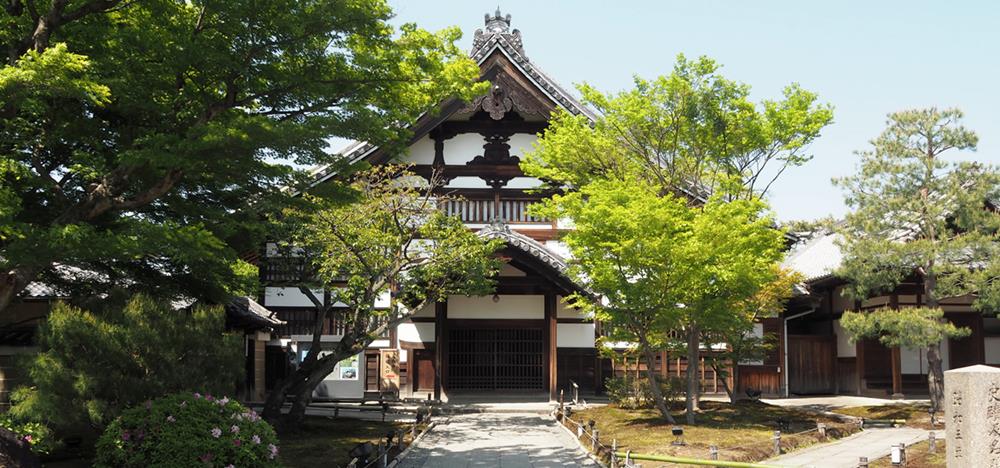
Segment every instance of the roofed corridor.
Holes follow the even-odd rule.
[[[595,463],[586,456],[567,432],[559,428],[551,418],[537,414],[512,414],[484,413],[451,416],[443,420],[420,440],[398,466],[402,468],[513,467],[598,467]]]

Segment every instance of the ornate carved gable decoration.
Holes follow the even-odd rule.
[[[519,89],[519,85],[505,71],[498,71],[494,77],[490,80],[493,85],[488,93],[475,99],[461,111],[465,113],[473,113],[483,110],[494,120],[501,120],[510,110],[515,110],[519,113],[542,116],[547,116],[549,112],[548,108],[527,95]]]

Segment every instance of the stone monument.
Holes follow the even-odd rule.
[[[1000,467],[1000,369],[983,365],[976,365],[944,372],[945,408],[945,425],[947,437],[947,466],[966,467],[980,466]]]

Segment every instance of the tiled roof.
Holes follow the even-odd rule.
[[[238,296],[231,299],[225,307],[226,312],[230,317],[247,322],[253,325],[262,327],[269,328],[285,324],[285,322],[278,319],[276,314],[247,296]]]
[[[493,18],[486,14],[486,30],[477,30],[470,55],[480,66],[497,49],[501,50],[517,67],[555,102],[574,115],[583,114],[593,121],[597,118],[594,112],[579,102],[568,92],[526,57],[520,37],[520,33],[517,29],[509,30],[510,15],[501,18],[498,10]],[[337,153],[347,161],[357,162],[379,148],[369,142],[353,141]],[[311,172],[317,183],[323,182],[335,174],[331,170],[335,165],[325,164],[315,167]]]
[[[571,279],[567,276],[568,264],[563,258],[549,250],[542,244],[527,236],[514,230],[508,225],[504,223],[494,223],[485,227],[478,231],[478,235],[486,239],[502,239],[509,245],[517,248],[527,253],[551,267],[568,279]]]
[[[843,259],[843,254],[836,241],[841,237],[837,234],[828,233],[819,234],[791,250],[783,262],[784,266],[800,273],[804,276],[806,283],[832,276],[834,271],[839,267]]]

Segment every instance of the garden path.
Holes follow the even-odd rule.
[[[903,428],[884,428],[866,429],[861,432],[833,442],[817,445],[767,460],[762,463],[791,467],[840,468],[854,468],[858,466],[859,457],[866,456],[870,461],[889,455],[892,446],[904,442],[907,446],[928,438],[928,431],[922,429],[902,427]]]
[[[558,427],[555,421],[548,417],[537,414],[482,413],[455,415],[439,420],[437,425],[418,442],[397,467],[402,468],[514,467],[521,468],[577,467],[598,467],[580,449],[569,434]]]

